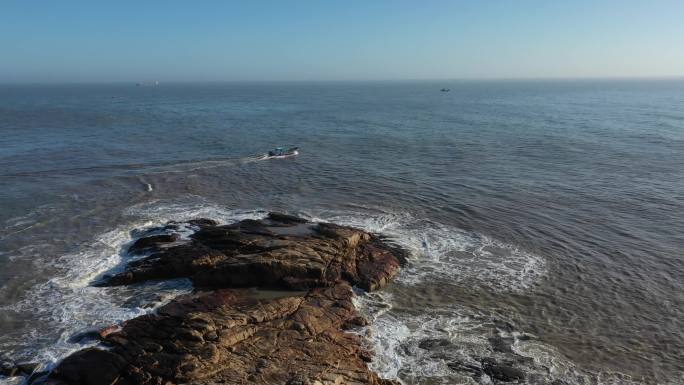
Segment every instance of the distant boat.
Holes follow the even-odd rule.
[[[295,156],[299,154],[298,147],[293,147],[286,150],[282,147],[278,147],[274,149],[267,152],[269,153],[261,158],[264,159],[283,158]]]
[[[443,88],[439,91],[444,92],[450,92],[450,89],[448,88]]]
[[[136,83],[136,86],[157,86],[159,85],[159,81],[149,81],[147,82],[140,82]]]

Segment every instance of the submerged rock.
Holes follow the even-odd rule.
[[[434,350],[449,347],[452,345],[448,339],[440,338],[437,339],[426,339],[420,342],[418,346],[419,348],[427,350]]]
[[[495,352],[506,353],[513,354],[512,345],[515,340],[511,337],[505,338],[499,335],[498,335],[487,338],[490,344]]]
[[[181,237],[177,234],[173,233],[171,234],[165,234],[153,235],[142,238],[139,239],[132,244],[129,249],[129,253],[141,253],[150,250],[159,250],[162,245],[178,241]]]
[[[382,288],[396,274],[404,260],[404,253],[373,235],[358,229],[330,224],[310,223],[303,219],[282,214],[271,214],[261,221],[247,220],[223,227],[207,220],[196,224],[199,229],[187,243],[177,244],[177,238],[162,238],[158,233],[134,242],[135,250],[155,249],[152,255],[130,263],[123,273],[105,278],[99,285],[123,285],[151,280],[189,277],[200,290],[177,298],[154,313],[128,320],[120,329],[99,334],[108,349],[90,348],[74,353],[56,366],[43,383],[52,385],[245,384],[356,384],[389,385],[399,382],[381,379],[366,366],[373,356],[364,348],[363,337],[343,330],[368,322],[354,309],[352,284],[367,290]],[[259,295],[247,287],[276,288],[282,291]]]
[[[68,340],[68,342],[73,343],[78,343],[87,341],[92,340],[102,340],[108,335],[121,329],[118,325],[112,325],[102,328],[90,328],[77,333],[71,336]]]
[[[32,374],[36,369],[39,365],[36,363],[16,363],[8,360],[0,363],[0,375],[9,377],[22,376],[28,376]]]
[[[511,363],[502,363],[490,358],[486,358],[482,360],[482,368],[484,373],[485,373],[493,379],[505,382],[520,381],[524,380],[526,374],[521,370],[513,367]]]

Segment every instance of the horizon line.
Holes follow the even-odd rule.
[[[454,81],[463,82],[476,81],[480,82],[493,81],[604,81],[619,80],[624,81],[631,80],[635,81],[644,80],[684,80],[684,75],[658,75],[624,76],[566,76],[528,77],[480,77],[446,78],[401,78],[373,79],[362,78],[354,79],[252,79],[238,80],[234,79],[198,80],[161,80],[157,79],[143,80],[109,80],[97,81],[89,80],[79,81],[71,80],[49,81],[0,81],[0,85],[79,85],[130,84],[134,85],[143,83],[158,82],[155,86],[166,84],[207,84],[230,83],[348,83],[362,82],[367,83],[378,82],[425,82]]]

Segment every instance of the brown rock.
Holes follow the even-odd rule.
[[[84,341],[89,340],[102,340],[108,335],[112,333],[120,330],[120,326],[116,325],[112,325],[102,328],[92,328],[81,331],[70,337],[68,341],[71,343],[75,343]]]
[[[199,228],[188,243],[159,246],[177,239],[148,236],[133,244],[139,250],[156,249],[153,255],[130,263],[122,274],[104,278],[103,285],[120,285],[156,279],[187,277],[203,290],[177,298],[154,313],[128,320],[120,329],[112,328],[99,332],[109,350],[86,349],[67,357],[49,375],[45,383],[56,385],[79,385],[268,384],[346,384],[399,385],[396,381],[382,380],[366,366],[373,356],[364,347],[362,336],[343,330],[368,324],[352,305],[352,284],[370,291],[381,288],[395,276],[404,260],[402,252],[376,236],[357,229],[331,224],[317,224],[292,216],[272,213],[264,221],[247,220],[222,227],[211,221],[201,221],[194,225]],[[260,292],[246,287],[301,289],[305,291]]]
[[[366,290],[375,290],[386,285],[398,271],[403,260],[397,250],[376,237],[359,229],[324,223],[308,223],[300,218],[272,213],[268,218],[260,221],[246,220],[230,225],[219,226],[207,224],[192,236],[192,242],[165,248],[157,248],[157,252],[143,259],[130,263],[124,272],[114,276],[105,277],[98,285],[104,286],[128,284],[148,280],[190,277],[196,286],[210,288],[256,286],[289,289],[304,289],[331,285],[341,278]],[[133,244],[131,250],[143,250],[160,245],[162,236],[158,235],[140,239]]]
[[[198,219],[194,219],[187,221],[187,223],[196,226],[200,227],[207,226],[214,226],[218,225],[218,222],[214,220],[205,218],[196,218]]]
[[[223,289],[186,295],[159,309],[158,314],[142,316],[128,321],[121,331],[107,336],[111,351],[87,349],[65,359],[49,376],[68,384],[117,384],[240,384],[253,382],[264,384],[309,383],[380,384],[384,382],[366,367],[367,352],[363,349],[361,337],[341,331],[343,325],[356,320],[359,316],[353,306],[351,286],[341,281],[332,287],[313,289],[304,294],[286,293],[281,297],[266,300],[258,299],[248,289]]]
[[[67,384],[80,385],[98,385],[102,384],[110,385],[115,383],[119,380],[121,371],[126,364],[125,360],[118,355],[107,351],[94,348],[90,348],[75,353],[63,360],[50,374],[50,378],[60,380]]]

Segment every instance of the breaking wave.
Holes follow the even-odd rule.
[[[371,325],[356,331],[366,337],[375,356],[369,366],[383,378],[398,379],[405,384],[488,384],[497,383],[485,373],[478,372],[484,358],[490,358],[500,362],[512,362],[525,373],[525,380],[519,383],[534,385],[645,385],[623,374],[615,372],[591,372],[580,369],[551,346],[536,340],[534,336],[515,330],[510,321],[460,306],[454,306],[421,309],[420,313],[394,309],[392,294],[385,292],[359,293],[355,298],[355,304],[370,321]],[[492,340],[509,341],[509,350],[493,344]],[[678,384],[674,378],[669,384]]]
[[[408,213],[389,213],[381,212],[376,214],[360,213],[344,214],[334,213],[304,214],[313,220],[320,221],[328,221],[361,228],[374,233],[381,233],[409,251],[412,257],[409,264],[399,276],[397,281],[410,285],[435,279],[447,279],[451,282],[474,285],[497,291],[523,291],[536,284],[547,272],[546,259],[512,245],[503,243],[487,236],[421,218],[416,218]]]
[[[30,326],[12,334],[5,334],[0,341],[0,351],[12,352],[11,359],[18,362],[40,362],[40,369],[47,369],[66,356],[85,347],[94,345],[96,341],[88,340],[74,341],[73,337],[85,331],[101,328],[152,312],[178,295],[189,292],[192,286],[189,280],[183,279],[147,283],[123,287],[94,287],[90,284],[104,273],[120,269],[129,258],[125,252],[137,229],[156,226],[174,220],[179,221],[199,217],[211,218],[226,223],[249,218],[257,219],[267,215],[264,210],[231,210],[200,201],[194,204],[171,204],[159,201],[129,207],[124,213],[133,218],[131,222],[99,235],[76,252],[41,261],[55,272],[52,278],[33,287],[14,303],[0,307],[0,312],[10,315],[10,319],[31,319]],[[182,237],[187,237],[193,230],[180,227],[178,231]],[[0,379],[0,384],[14,384],[18,379]]]

